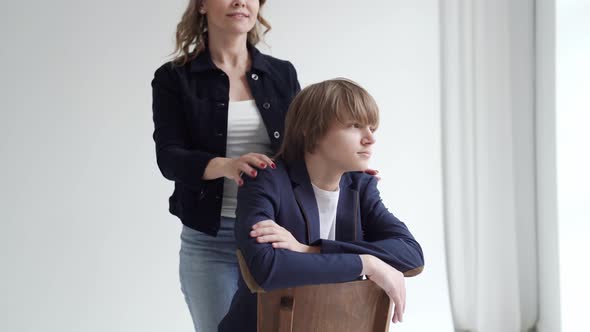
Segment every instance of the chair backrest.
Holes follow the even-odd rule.
[[[370,280],[360,280],[346,283],[314,285],[258,293],[258,332],[307,332],[311,331],[334,332],[354,331],[359,332],[384,332],[388,331],[392,306],[389,298],[385,292]]]
[[[386,293],[371,280],[361,280],[344,283],[313,285],[277,290],[266,292],[256,283],[249,270],[241,251],[237,250],[238,261],[243,278],[250,290],[257,295],[258,310],[257,327],[257,332],[308,332],[312,331],[331,332],[344,332],[348,331],[361,332],[388,332],[392,310],[392,304]]]

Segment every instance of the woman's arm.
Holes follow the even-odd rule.
[[[164,177],[170,180],[179,182],[194,188],[198,188],[204,180],[212,180],[223,177],[232,178],[239,186],[241,183],[240,174],[244,173],[252,177],[256,176],[257,171],[253,168],[260,168],[273,167],[274,163],[267,155],[256,153],[249,153],[237,158],[231,158],[219,157],[213,154],[189,148],[189,137],[182,110],[182,97],[179,93],[178,80],[174,75],[171,68],[166,64],[157,70],[152,81],[153,101],[153,119],[155,127],[153,137],[156,144],[157,163]]]
[[[153,100],[152,104],[154,127],[153,139],[156,145],[156,155],[158,165],[164,177],[172,181],[179,182],[194,188],[199,188],[203,181],[202,177],[207,165],[217,155],[189,148],[190,139],[182,110],[182,97],[179,93],[178,80],[172,72],[171,64],[169,63],[159,68],[155,73],[151,83]]]

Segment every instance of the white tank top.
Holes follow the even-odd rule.
[[[268,136],[266,128],[254,100],[248,100],[244,101],[229,102],[228,109],[227,142],[226,140],[226,157],[230,158],[234,158],[250,152],[260,153],[268,155],[272,153],[270,140]],[[234,181],[224,178],[224,187],[221,216],[235,218],[235,211],[237,204],[237,191],[238,187]],[[242,175],[245,177],[249,175]]]

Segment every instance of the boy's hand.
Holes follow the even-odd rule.
[[[404,274],[392,267],[376,257],[369,255],[359,255],[363,264],[363,267],[361,275],[365,275],[386,292],[394,304],[394,313],[392,319],[392,323],[402,322],[406,304],[406,292]]]
[[[257,223],[252,227],[252,231],[250,232],[250,236],[256,239],[258,243],[272,243],[273,248],[279,248],[286,249],[297,252],[308,253],[319,253],[320,251],[318,247],[307,246],[297,241],[289,231],[277,224],[272,220],[265,220]]]

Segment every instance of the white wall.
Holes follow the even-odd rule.
[[[588,238],[590,234],[590,213],[588,209],[590,201],[590,152],[588,145],[590,134],[588,127],[590,120],[590,98],[587,93],[590,86],[590,37],[588,33],[590,29],[590,5],[589,1],[563,0],[556,2],[556,128],[557,154],[557,186],[559,233],[559,245],[562,328],[563,332],[586,330],[588,325],[587,303],[590,296],[590,269],[587,264],[590,245]]]
[[[57,1],[3,2],[0,6],[0,112],[0,270],[0,331],[190,331],[191,323],[180,289],[177,275],[180,223],[167,212],[167,199],[173,187],[157,171],[152,138],[150,79],[172,48],[174,29],[186,1]],[[274,27],[262,49],[278,57],[290,59],[297,67],[302,85],[337,76],[350,77],[365,86],[381,106],[382,122],[372,166],[382,172],[380,186],[385,202],[400,219],[405,220],[425,250],[426,268],[421,276],[408,280],[408,304],[404,323],[391,329],[398,331],[452,331],[447,291],[442,230],[440,154],[438,10],[436,0],[394,1],[302,1],[269,1],[266,16]]]

